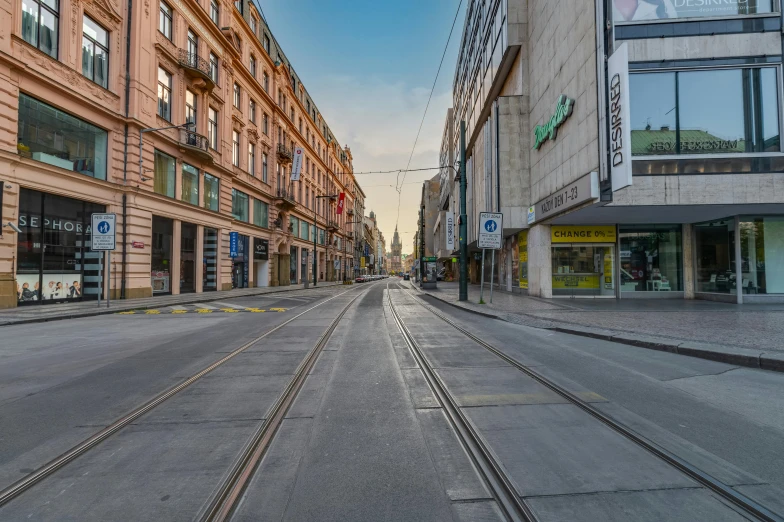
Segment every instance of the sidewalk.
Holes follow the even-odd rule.
[[[303,284],[289,286],[249,288],[210,292],[160,296],[147,298],[111,301],[109,309],[103,300],[99,309],[97,301],[69,303],[53,305],[25,306],[0,311],[0,326],[51,321],[110,314],[126,311],[159,308],[168,306],[206,302],[243,297],[291,292],[304,289]],[[317,289],[335,286],[342,286],[342,283],[329,282],[319,282]],[[311,284],[310,290],[314,289]]]
[[[494,290],[493,304],[489,304],[489,288],[485,288],[483,305],[478,304],[480,291],[479,286],[469,285],[469,302],[458,301],[459,283],[438,282],[438,290],[423,291],[412,281],[410,285],[419,292],[460,308],[513,323],[703,358],[739,365],[784,372],[784,304],[753,304],[739,305],[692,300],[590,299],[543,299]]]

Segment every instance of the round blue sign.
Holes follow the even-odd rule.
[[[97,231],[102,234],[107,234],[109,233],[111,228],[110,224],[106,221],[102,221],[98,224],[97,229]]]
[[[496,222],[493,220],[487,220],[484,226],[487,232],[491,232],[491,233],[496,231],[498,226]]]

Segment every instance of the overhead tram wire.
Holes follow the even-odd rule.
[[[439,65],[424,112],[408,162],[406,169],[403,172],[403,183],[408,172],[415,150],[426,116],[436,85],[448,48],[454,28],[462,6],[463,0],[460,0],[450,31]],[[400,179],[400,175],[398,172],[398,177],[396,181],[396,189],[399,195],[398,200],[398,205],[396,221],[396,227],[400,219],[399,218],[400,207],[402,196],[402,191]]]

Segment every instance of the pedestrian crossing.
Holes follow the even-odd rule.
[[[218,302],[212,302],[208,303],[199,303],[183,305],[174,305],[152,309],[148,309],[130,310],[119,312],[115,315],[176,315],[199,314],[226,314],[249,313],[283,313],[289,311],[289,308],[279,307],[248,307],[232,303]]]

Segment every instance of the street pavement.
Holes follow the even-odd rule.
[[[393,320],[388,295],[429,361],[540,521],[704,521],[749,520],[726,502],[477,345],[426,310],[423,303],[433,306],[465,328],[654,442],[771,509],[784,514],[784,469],[779,462],[784,443],[784,374],[742,367],[502,321],[458,309],[393,279],[381,283],[159,307],[160,314],[138,313],[3,327],[8,342],[0,344],[0,490],[140,404],[272,328],[320,303],[324,304],[269,335],[1,508],[0,520],[174,520],[198,518],[251,435],[286,386],[300,362],[351,299],[359,294],[329,339],[238,504],[235,521],[504,520],[489,489],[461,445]]]

